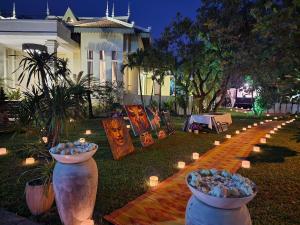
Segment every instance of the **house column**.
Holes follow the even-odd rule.
[[[45,45],[47,48],[48,53],[51,54],[55,53],[55,54],[57,53],[58,43],[56,40],[47,40],[45,43]]]

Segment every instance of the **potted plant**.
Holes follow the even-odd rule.
[[[46,148],[43,152],[38,148],[33,151],[39,150],[38,156],[40,163],[37,167],[28,170],[21,174],[20,179],[26,175],[31,174],[31,179],[26,183],[25,190],[26,202],[28,207],[30,211],[33,215],[38,215],[42,214],[46,212],[50,209],[53,204],[54,200],[54,194],[52,182],[52,176],[55,162],[47,152]]]

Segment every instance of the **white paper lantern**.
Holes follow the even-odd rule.
[[[5,148],[0,148],[0,155],[6,155],[7,153],[7,149]]]
[[[248,129],[244,127],[243,126],[242,130],[245,131]]]
[[[261,120],[260,124],[264,124],[263,120],[262,122]]]
[[[275,117],[274,116],[274,120],[277,120],[279,118]]]
[[[265,144],[267,142],[266,138],[261,138],[260,141],[260,143]]]
[[[278,129],[282,128],[281,125],[278,125],[277,127]]]
[[[274,128],[274,131],[278,131],[278,128]]]
[[[271,135],[270,134],[266,134],[265,137],[267,138],[271,138]]]
[[[271,114],[266,114],[267,117],[271,116],[269,115]]]
[[[188,129],[188,132],[191,133],[192,131],[192,129]]]
[[[275,132],[276,131],[272,130],[271,129],[270,134],[275,134]]]
[[[256,123],[254,123],[253,126],[255,126],[255,127],[259,125]]]
[[[285,126],[286,124],[287,123],[282,123],[282,126]]]
[[[244,160],[242,162],[242,168],[250,168],[250,161]]]
[[[260,152],[260,147],[258,146],[253,146],[253,151],[256,152]]]
[[[85,133],[87,135],[91,135],[92,133],[92,131],[90,130],[86,130]]]
[[[150,176],[149,179],[149,186],[152,187],[156,187],[158,184],[159,180],[157,176]]]
[[[192,154],[192,157],[194,160],[198,160],[199,158],[199,153],[195,152]]]
[[[231,135],[227,134],[226,137],[228,139],[232,138],[231,137]]]
[[[220,145],[220,141],[214,141],[214,144],[215,146],[219,146]]]
[[[179,169],[183,169],[185,166],[185,162],[181,161],[179,161],[177,166]]]
[[[235,133],[238,134],[241,132],[238,130],[236,130]]]
[[[251,128],[253,127],[250,125],[248,125],[249,130]]]

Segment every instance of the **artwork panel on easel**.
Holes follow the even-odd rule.
[[[137,136],[149,131],[151,131],[151,125],[149,121],[148,117],[144,108],[142,105],[125,105],[124,107],[130,121],[131,125],[133,131],[135,136]]]
[[[128,130],[122,118],[111,118],[107,119],[101,120],[107,137],[109,142],[114,159],[118,160],[119,159],[133,152],[134,152],[134,147]]]
[[[168,135],[175,133],[175,129],[171,121],[171,117],[169,112],[163,112],[161,113],[161,117],[163,124],[164,127],[165,125],[165,129]]]
[[[155,143],[154,142],[154,141],[150,132],[146,132],[140,135],[140,140],[143,147],[147,147]]]

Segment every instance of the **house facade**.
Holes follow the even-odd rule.
[[[56,53],[59,57],[68,59],[69,68],[72,74],[78,74],[81,70],[86,74],[92,74],[94,78],[102,82],[111,81],[109,82],[120,81],[124,84],[123,99],[124,103],[140,103],[140,93],[142,92],[146,99],[150,99],[151,94],[158,94],[158,85],[152,82],[151,75],[142,71],[142,90],[139,90],[138,70],[125,69],[124,74],[121,73],[121,66],[126,63],[127,55],[139,49],[145,49],[151,45],[150,27],[144,28],[136,25],[130,18],[130,7],[126,16],[116,16],[114,12],[114,4],[110,13],[108,3],[103,17],[77,17],[69,7],[63,16],[51,15],[48,4],[46,10],[46,15],[45,19],[18,19],[14,5],[11,17],[0,17],[0,77],[4,82],[5,89],[11,89],[18,88],[25,90],[25,83],[19,84],[17,79],[20,72],[18,69],[22,55],[26,54],[22,48],[23,44],[30,43],[34,44],[45,45],[49,53]],[[170,77],[166,77],[162,90],[163,99],[166,99],[170,94]]]

